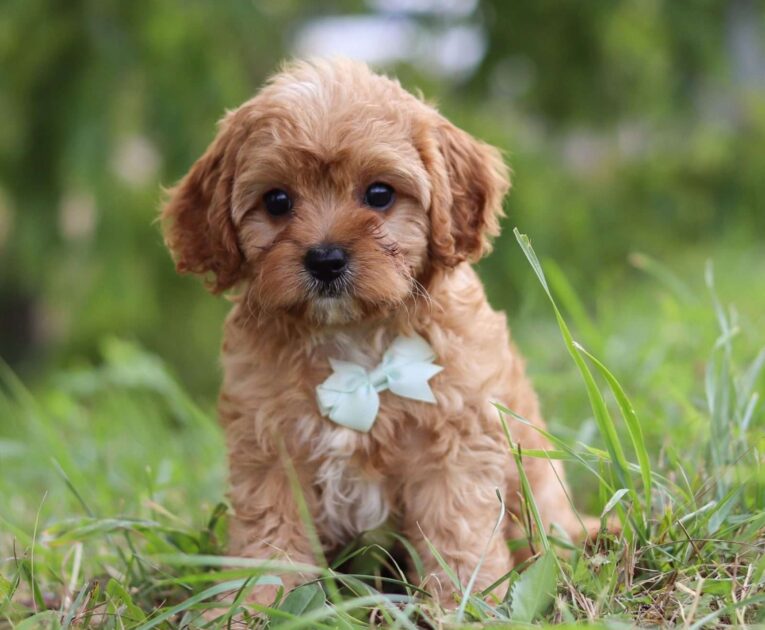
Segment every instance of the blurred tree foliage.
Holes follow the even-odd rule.
[[[108,335],[132,336],[169,359],[188,383],[210,393],[216,377],[210,372],[226,302],[206,297],[198,282],[176,278],[154,223],[162,186],[177,180],[206,146],[223,111],[244,101],[291,50],[295,29],[321,16],[384,11],[384,3],[246,0],[6,0],[0,7],[0,355],[26,370],[94,357],[99,340]],[[407,87],[421,86],[460,125],[507,150],[515,175],[507,226],[518,224],[534,238],[538,251],[554,256],[572,278],[594,290],[618,282],[628,271],[626,255],[636,248],[665,258],[696,240],[727,238],[746,244],[761,243],[765,220],[762,206],[765,189],[765,5],[755,0],[620,0],[612,2],[483,0],[466,19],[484,29],[487,53],[473,75],[448,81],[404,64],[395,69]],[[482,269],[495,304],[515,308],[528,274],[507,231]],[[443,19],[437,12],[413,14],[425,27]]]

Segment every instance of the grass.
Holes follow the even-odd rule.
[[[414,550],[393,532],[372,532],[355,541],[334,564],[301,568],[315,579],[267,607],[249,608],[243,619],[252,625],[284,628],[443,627],[587,622],[604,626],[675,624],[693,628],[765,623],[765,417],[756,392],[763,387],[765,294],[751,283],[765,262],[758,254],[722,255],[717,284],[693,255],[670,266],[645,256],[632,257],[637,271],[629,284],[586,307],[555,263],[540,264],[526,238],[516,235],[543,288],[514,322],[515,335],[528,357],[550,421],[553,451],[532,452],[512,443],[513,424],[525,421],[508,410],[498,409],[507,430],[508,446],[521,466],[528,457],[564,458],[578,506],[620,523],[621,536],[604,535],[593,548],[571,550],[557,532],[539,529],[531,490],[524,486],[523,500],[536,557],[505,576],[508,595],[503,601],[487,601],[469,585],[454,611],[443,611],[404,578],[399,555],[418,566]],[[109,339],[103,343],[103,362],[64,371],[30,391],[5,367],[0,378],[0,621],[14,628],[58,627],[157,628],[205,625],[200,615],[220,593],[235,590],[240,603],[256,582],[274,582],[274,566],[245,559],[225,559],[224,450],[211,403],[200,407],[159,359],[123,340]],[[234,619],[237,603],[230,609],[208,627],[224,627]],[[718,290],[738,299],[740,312],[716,296]]]

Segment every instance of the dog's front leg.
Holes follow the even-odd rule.
[[[504,491],[506,459],[485,449],[474,450],[462,444],[456,453],[438,463],[424,467],[403,483],[404,532],[414,544],[423,561],[426,588],[446,606],[454,605],[458,590],[429,549],[425,538],[432,544],[455,574],[463,588],[478,567],[478,574],[472,592],[476,593],[486,588],[511,570],[512,560],[503,534],[504,527],[495,527],[501,511],[501,504],[497,496],[497,490]]]
[[[299,492],[310,509],[314,502],[310,483],[301,483],[299,488],[291,481],[286,464],[278,460],[253,464],[251,459],[245,464],[241,465],[231,461],[231,488],[230,495],[234,511],[230,526],[229,555],[299,564],[315,564],[307,529],[298,509]],[[277,573],[287,591],[310,577],[298,571],[267,571],[270,574]],[[269,586],[255,586],[250,600],[269,605],[274,599],[277,587]],[[296,468],[298,481],[307,476],[308,472]]]

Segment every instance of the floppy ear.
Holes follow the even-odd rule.
[[[429,148],[426,152],[426,165],[433,179],[430,214],[431,226],[431,257],[443,266],[452,267],[466,260],[475,262],[490,250],[490,239],[499,234],[499,220],[503,214],[502,201],[510,187],[509,172],[498,149],[478,140],[441,118],[431,132]]]
[[[239,248],[230,213],[235,159],[237,150],[241,142],[242,130],[237,128],[232,119],[233,115],[229,115],[220,123],[218,136],[177,185],[168,191],[168,198],[161,212],[161,221],[165,242],[175,260],[177,272],[207,275],[207,287],[216,294],[233,286],[240,279],[243,257]]]

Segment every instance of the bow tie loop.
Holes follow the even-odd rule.
[[[433,363],[435,354],[430,346],[422,337],[417,335],[410,337],[398,336],[384,355],[380,364],[370,371],[353,362],[330,359],[333,372],[316,390],[319,407],[322,415],[339,424],[363,432],[368,432],[373,425],[379,410],[379,392],[389,389],[392,393],[402,397],[434,404],[436,399],[428,383],[429,379],[439,373],[443,368]]]

